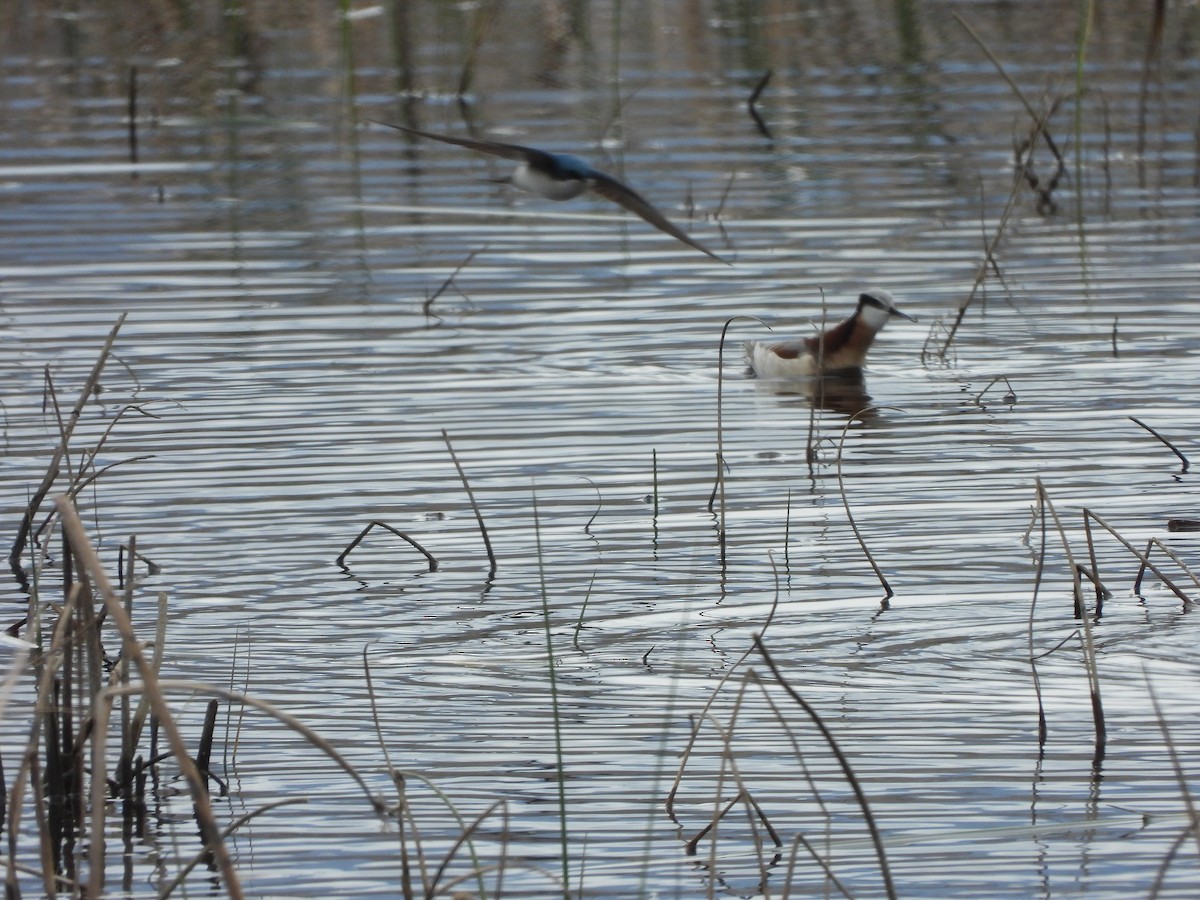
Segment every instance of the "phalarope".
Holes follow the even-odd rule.
[[[519,165],[511,175],[495,181],[509,184],[548,199],[559,201],[572,199],[588,189],[634,213],[663,232],[727,265],[727,261],[684,232],[670,221],[653,205],[634,190],[614,177],[596,169],[580,158],[569,154],[555,153],[515,144],[460,138],[428,132],[374,120],[368,120],[405,133],[454,145],[503,158],[518,161]]]
[[[875,336],[894,315],[912,321],[916,319],[898,309],[890,292],[879,289],[871,289],[860,294],[855,311],[843,321],[812,337],[774,343],[747,341],[745,347],[746,361],[759,377],[777,379],[800,378],[824,373],[851,372],[861,369]]]

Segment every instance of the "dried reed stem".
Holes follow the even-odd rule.
[[[718,347],[718,365],[716,419],[716,439],[717,449],[716,453],[717,471],[713,492],[710,496],[708,507],[709,513],[713,512],[714,499],[719,495],[720,499],[719,509],[718,538],[722,569],[725,565],[726,553],[726,515],[725,492],[725,462],[723,450],[723,376],[724,372],[723,357],[726,339],[730,325],[739,319],[747,319],[757,322],[770,330],[770,326],[757,317],[753,316],[737,315],[727,319],[723,325]]]
[[[160,688],[156,672],[146,658],[128,615],[113,588],[71,500],[59,495],[56,505],[64,534],[85,575],[96,588],[121,638],[122,654],[129,657],[138,673],[154,714],[166,731],[173,756],[189,786],[202,842],[210,851],[230,897],[239,900],[243,896],[237,873],[218,829],[204,780],[188,754],[186,745]],[[99,843],[94,842],[90,849],[92,879],[89,885],[89,896],[100,897],[103,892],[103,833],[101,829]],[[93,737],[93,746],[103,752],[104,740],[103,731]],[[103,766],[93,769],[93,778],[103,780]],[[102,808],[93,810],[93,820],[100,818]]]
[[[356,548],[371,530],[376,527],[387,530],[403,540],[420,552],[426,558],[429,567],[428,572],[438,571],[439,564],[436,558],[417,541],[407,534],[379,520],[372,520],[344,550],[335,561],[337,565],[345,568],[344,561],[351,551]]]
[[[476,255],[487,250],[490,245],[486,244],[484,246],[471,251],[434,292],[426,298],[422,306],[422,312],[426,317],[433,316],[440,319],[430,311],[434,302],[454,283],[456,278],[465,267],[469,265]]]
[[[853,421],[866,413],[890,407],[867,407],[849,417],[843,427],[838,449],[836,464],[836,470],[841,497],[848,521],[859,545],[886,593],[882,601],[885,609],[889,600],[894,596],[894,592],[880,568],[869,550],[851,511],[845,486],[842,465],[843,450],[849,426]]]
[[[945,358],[969,307],[978,291],[995,256],[996,249],[1004,234],[1018,195],[1021,182],[1019,178],[1014,178],[1013,185],[995,232],[985,251],[984,258],[977,271],[974,283],[968,297],[960,306],[938,353],[940,358]],[[1046,122],[1053,111],[1052,107],[1039,115],[976,32],[956,13],[952,12],[953,16],[981,48],[1011,88],[1026,110],[1033,122],[1028,142],[1032,145],[1044,137],[1054,153],[1059,154],[1046,129]]]
[[[1147,561],[1152,548],[1157,547],[1183,570],[1185,574],[1189,576],[1200,593],[1200,579],[1176,553],[1156,538],[1150,538],[1147,543],[1147,547],[1144,556]],[[1140,566],[1133,588],[1134,594],[1140,594],[1142,581],[1148,564],[1144,563]]]
[[[1062,522],[1039,476],[1036,480],[1036,486],[1045,509],[1049,510],[1060,536],[1068,561],[1073,580],[1074,608],[1075,615],[1082,622],[1082,650],[1085,673],[1087,678],[1095,731],[1095,751],[1093,759],[1094,768],[1098,767],[1105,755],[1106,737],[1106,727],[1099,680],[1095,645],[1092,630],[1091,617],[1082,598],[1081,569],[1074,561]]]
[[[489,580],[495,576],[497,563],[493,548],[482,515],[464,471],[453,448],[447,431],[443,428],[441,433],[451,458],[465,490],[479,527],[489,561]]]
[[[127,106],[128,128],[127,132],[129,151],[129,158],[134,167],[131,171],[131,178],[135,180],[140,176],[136,167],[139,160],[137,117],[138,111],[138,71],[136,66],[130,66],[127,79]]]
[[[674,817],[674,800],[681,786],[684,773],[694,749],[704,722],[721,691],[741,665],[755,651],[752,645],[735,661],[729,666],[710,694],[699,714],[695,718],[691,733],[682,753],[676,776],[666,798],[664,805],[668,815]],[[758,632],[759,636],[765,635],[772,623],[780,602],[780,587],[778,571],[771,556],[771,561],[774,580],[774,589],[772,605]]]
[[[1170,441],[1153,428],[1134,416],[1129,416],[1129,419],[1144,429],[1156,438],[1175,454],[1180,460],[1182,464],[1181,474],[1187,473],[1189,469],[1190,464],[1188,460],[1180,450]]]
[[[564,900],[570,900],[569,834],[567,817],[566,782],[562,736],[562,723],[560,712],[556,673],[557,666],[554,652],[548,591],[545,575],[544,559],[541,538],[539,510],[535,486],[532,499],[537,562],[546,652],[551,711],[554,734],[560,833],[563,894]]]
[[[1168,588],[1186,604],[1191,604],[1191,599],[1178,587],[1156,566],[1149,560],[1148,555],[1140,552],[1112,526],[1098,515],[1086,509],[1085,514],[1100,525],[1114,537],[1147,568],[1151,569],[1163,582]],[[1190,570],[1184,567],[1190,576]]]
[[[111,330],[68,418],[61,428],[61,439],[55,450],[42,481],[28,503],[9,555],[9,563],[14,572],[21,572],[20,560],[30,534],[33,521],[43,501],[57,478],[64,458],[68,456],[69,442],[87,401],[96,392],[101,374],[110,355],[117,336],[127,314],[122,312]]]
[[[829,729],[814,708],[790,684],[785,678],[763,643],[760,635],[755,635],[754,645],[777,682],[801,708],[817,728],[830,750],[836,758],[846,780],[853,792],[863,816],[875,850],[886,894],[892,900],[897,896],[887,860],[884,844],[865,794],[845,754]]]
[[[1170,757],[1173,772],[1175,776],[1190,824],[1190,829],[1196,841],[1198,854],[1200,852],[1200,814],[1189,786],[1188,779],[1181,762],[1177,746],[1171,735],[1156,693],[1150,680],[1148,670],[1143,662],[1143,676],[1152,705],[1157,723]]]
[[[1027,625],[1027,651],[1037,706],[1038,714],[1038,746],[1044,747],[1048,734],[1047,719],[1037,666],[1037,655],[1035,651],[1035,613],[1045,566],[1047,539],[1047,522],[1045,512],[1045,500],[1039,485],[1037,493],[1037,519],[1040,523],[1040,544],[1037,553],[1037,562]],[[1034,526],[1031,521],[1030,530]]]
[[[773,76],[772,70],[767,69],[756,84],[747,100],[747,110],[761,135],[769,140],[774,138],[759,112],[756,105],[762,93]]]

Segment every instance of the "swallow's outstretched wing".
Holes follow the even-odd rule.
[[[590,188],[601,196],[634,213],[650,224],[667,234],[725,264],[730,265],[727,261],[681,230],[647,200],[634,190],[613,177],[601,172],[594,172],[589,181]]]

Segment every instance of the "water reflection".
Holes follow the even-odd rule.
[[[862,370],[856,370],[794,379],[755,379],[758,391],[784,397],[802,397],[806,404],[816,409],[831,411],[847,417],[857,416],[861,421],[869,421],[878,413],[872,406],[872,398],[867,392],[866,379]]]

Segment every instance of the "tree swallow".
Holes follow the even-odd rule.
[[[521,163],[510,176],[496,180],[552,200],[561,201],[574,198],[588,189],[634,213],[650,224],[667,234],[725,264],[730,264],[669,221],[659,210],[634,190],[612,176],[598,170],[574,155],[550,152],[515,144],[460,138],[432,133],[374,120],[367,120],[405,133],[462,147]]]

